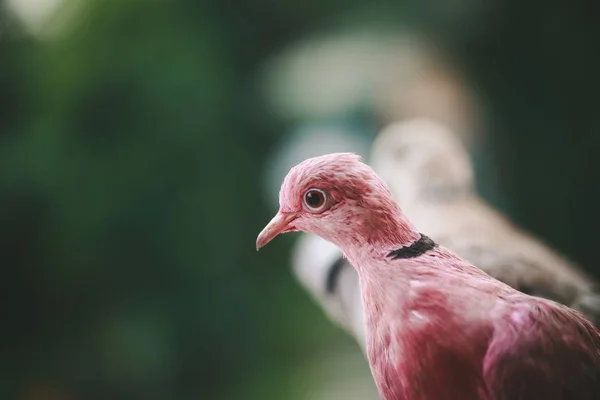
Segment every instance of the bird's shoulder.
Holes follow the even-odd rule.
[[[552,301],[518,294],[501,301],[496,309],[492,311],[493,333],[484,361],[484,378],[490,393],[497,394],[494,400],[541,399],[558,399],[589,400],[596,399],[600,390],[600,332],[578,312]]]

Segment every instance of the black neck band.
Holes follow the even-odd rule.
[[[422,255],[436,247],[437,245],[434,241],[425,235],[421,234],[420,238],[411,244],[410,246],[402,247],[389,253],[387,256],[393,259],[406,259],[415,258]]]
[[[327,294],[333,294],[336,290],[337,282],[338,284],[340,274],[344,266],[345,261],[343,256],[341,256],[335,260],[335,261],[330,267],[327,273],[325,288]]]

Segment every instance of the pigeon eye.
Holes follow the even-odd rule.
[[[326,203],[326,195],[322,190],[313,188],[306,191],[304,195],[304,202],[306,206],[309,210],[314,212],[321,211]]]

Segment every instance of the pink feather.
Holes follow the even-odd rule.
[[[316,234],[340,247],[358,272],[365,314],[369,363],[380,394],[385,400],[589,400],[600,400],[600,332],[580,313],[552,301],[525,295],[498,281],[443,247],[431,246],[414,253],[406,250],[422,236],[402,213],[384,182],[354,154],[338,153],[309,159],[293,168],[281,186],[279,213],[257,238],[257,248],[262,247],[279,233],[297,230]],[[324,203],[315,210],[305,203],[305,192],[315,188],[325,195]],[[404,252],[404,258],[392,257],[398,252]]]

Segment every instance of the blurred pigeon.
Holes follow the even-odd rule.
[[[554,251],[530,234],[522,231],[478,196],[474,188],[472,167],[468,153],[456,135],[444,126],[431,120],[412,119],[407,121],[391,124],[381,131],[374,142],[371,155],[371,165],[386,182],[405,213],[412,222],[435,241],[476,265],[494,277],[525,293],[554,300],[581,311],[596,325],[600,325],[600,295],[594,281],[584,274],[579,267]],[[303,235],[296,245],[292,258],[293,269],[298,279],[321,305],[329,317],[354,335],[364,349],[365,335],[357,274],[336,246],[316,236]]]
[[[360,290],[358,276],[347,259],[343,257],[340,249],[331,243],[317,236],[303,233],[296,243],[292,256],[292,264],[296,277],[315,299],[324,309],[329,317],[343,328],[355,336],[359,344],[364,350],[365,342],[365,333],[363,327],[364,323],[361,304]]]

